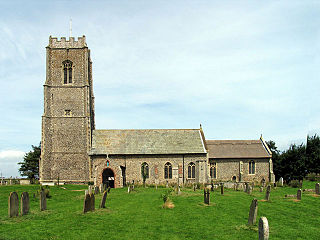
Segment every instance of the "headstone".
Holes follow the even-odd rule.
[[[104,191],[103,194],[100,204],[100,208],[105,208],[105,206],[107,195],[107,191]]]
[[[47,207],[46,194],[44,190],[41,190],[40,193],[40,211],[43,211],[47,209]]]
[[[99,194],[99,188],[100,187],[96,186],[94,188],[94,194]]]
[[[204,189],[204,204],[208,204],[209,206],[210,202],[210,193],[209,189],[205,190],[207,189]]]
[[[265,184],[266,182],[264,178],[261,180],[261,183],[262,187],[265,187]]]
[[[178,195],[182,194],[181,193],[180,185],[178,185]]]
[[[29,196],[28,192],[23,192],[21,195],[21,215],[25,215],[29,213],[30,205]]]
[[[89,211],[91,211],[91,198],[89,194],[86,194],[85,197],[84,202],[83,213],[85,213]]]
[[[88,189],[89,194],[92,194],[93,193],[92,189],[93,191],[93,187],[94,186],[90,185],[89,184]]]
[[[9,185],[12,185],[12,179],[9,180]]]
[[[248,189],[247,194],[251,195],[252,193],[252,187],[250,186],[248,186]]]
[[[207,191],[207,201],[206,201],[209,206],[210,203],[210,193],[208,188]]]
[[[283,177],[280,177],[279,182],[279,186],[282,187],[283,187]]]
[[[166,182],[166,188],[168,188],[169,187],[168,182],[167,180]]]
[[[196,186],[197,185],[193,184],[193,191],[196,191]]]
[[[248,186],[249,186],[247,182],[246,182],[244,186],[244,192],[247,192],[248,190]]]
[[[88,190],[85,190],[85,196],[90,193],[89,192]]]
[[[265,200],[268,201],[269,201],[270,197],[271,186],[269,184],[266,190]]]
[[[263,187],[261,186],[260,188],[260,192],[263,192]]]
[[[128,193],[130,193],[130,188],[132,187],[128,186]]]
[[[236,185],[236,191],[239,191],[240,185],[238,182]]]
[[[261,217],[259,220],[259,240],[268,240],[269,238],[269,228],[268,221],[266,217]]]
[[[302,195],[302,191],[300,188],[297,192],[297,200],[301,200]]]
[[[90,195],[90,211],[94,211],[95,209],[95,197],[93,193],[91,194]]]
[[[8,199],[8,213],[9,217],[14,217],[18,216],[19,212],[19,201],[18,196],[16,192],[11,192]]]
[[[99,187],[100,193],[103,193],[104,192],[103,185],[104,184],[100,184]]]
[[[253,199],[251,204],[250,209],[248,221],[248,225],[254,225],[256,222],[257,213],[258,209],[258,204],[257,199]]]
[[[222,182],[221,187],[221,195],[225,194],[224,193],[224,184]]]
[[[315,194],[320,195],[320,184],[318,183],[316,183],[315,188]]]

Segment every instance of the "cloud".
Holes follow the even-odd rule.
[[[2,150],[4,151],[0,151],[0,171],[3,177],[15,177],[20,176],[19,172],[18,171],[19,167],[18,162],[21,162],[23,159],[24,154],[25,156],[25,152],[17,150]]]

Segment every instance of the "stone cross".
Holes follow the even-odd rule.
[[[21,215],[25,215],[29,213],[30,205],[29,196],[28,192],[23,192],[21,195]]]
[[[282,187],[283,187],[283,179],[284,178],[280,177],[279,182],[279,186]]]
[[[221,187],[221,195],[225,194],[224,193],[224,184],[222,182]]]
[[[90,195],[90,210],[93,211],[95,210],[95,197],[93,193],[91,194]]]
[[[261,217],[259,221],[259,240],[268,240],[269,238],[269,228],[268,221],[266,217]]]
[[[107,195],[107,191],[104,191],[100,204],[100,208],[105,208],[105,206]]]
[[[302,191],[300,188],[297,192],[297,200],[301,200],[302,192]]]
[[[269,201],[270,197],[271,186],[269,184],[266,191],[265,200],[268,201]]]
[[[254,225],[256,222],[257,213],[258,209],[258,204],[257,199],[253,199],[250,207],[248,222],[248,225]]]
[[[14,217],[18,216],[19,212],[19,201],[18,196],[16,192],[11,192],[8,199],[8,213],[9,217]]]
[[[318,183],[316,183],[315,188],[315,194],[320,195],[320,184]]]
[[[47,207],[46,194],[44,190],[41,190],[40,193],[40,211],[43,211],[47,209]]]
[[[91,198],[89,194],[86,194],[84,201],[83,213],[85,213],[89,211],[91,211],[91,204],[90,206],[91,202]]]

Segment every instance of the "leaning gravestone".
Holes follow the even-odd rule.
[[[41,190],[40,193],[40,211],[43,211],[47,209],[47,207],[46,194],[44,190]]]
[[[16,192],[11,192],[8,199],[8,213],[9,217],[14,217],[18,216],[19,212],[19,201],[18,196]]]
[[[261,217],[259,221],[259,240],[268,240],[269,238],[269,228],[268,221],[266,217]]]
[[[265,200],[268,201],[269,201],[270,197],[271,186],[269,184],[266,191]]]
[[[105,206],[107,195],[107,191],[104,191],[100,204],[100,208],[105,208]]]
[[[315,194],[319,195],[320,193],[320,184],[318,183],[316,183],[315,188]]]
[[[86,194],[84,201],[83,213],[85,213],[89,211],[91,211],[91,198],[89,194]]]
[[[21,195],[21,215],[25,215],[29,213],[30,205],[29,199],[29,195],[28,192],[23,192]]]
[[[301,200],[302,192],[302,191],[300,188],[297,192],[297,200]]]
[[[95,197],[93,193],[91,194],[90,195],[90,210],[93,211],[95,210]]]
[[[250,209],[248,221],[248,225],[254,225],[256,222],[257,213],[258,209],[258,204],[257,199],[253,199],[251,204]]]

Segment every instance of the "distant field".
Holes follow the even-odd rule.
[[[195,193],[190,189],[182,189],[182,194],[178,196],[174,194],[170,197],[175,205],[174,209],[163,209],[160,194],[167,190],[163,188],[136,188],[133,193],[128,194],[126,189],[112,189],[107,199],[106,209],[98,209],[101,194],[96,196],[96,211],[82,214],[84,191],[88,186],[80,185],[66,185],[67,190],[56,187],[50,187],[51,198],[47,200],[48,211],[40,212],[38,199],[32,198],[33,194],[39,189],[39,185],[25,186],[13,185],[15,186],[0,186],[0,239],[172,239],[258,239],[258,220],[262,215],[268,218],[270,229],[270,239],[320,239],[320,198],[313,195],[315,193],[304,193],[300,202],[284,198],[284,194],[296,194],[297,189],[288,187],[272,189],[269,202],[259,201],[257,224],[251,228],[247,227],[249,209],[252,198],[264,199],[265,192],[260,193],[256,187],[251,196],[245,193],[226,189],[224,196],[220,195],[220,191],[216,190],[210,195],[211,205],[206,207],[203,203],[203,191],[198,189]],[[8,196],[11,191],[16,191],[20,197],[21,192],[28,191],[30,195],[31,214],[25,216],[8,219]],[[304,182],[303,188],[314,188],[315,182]]]

